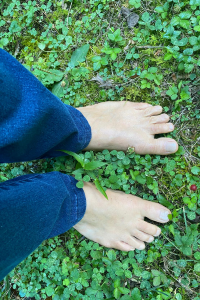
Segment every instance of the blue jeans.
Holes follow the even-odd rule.
[[[81,112],[70,106],[65,104],[40,83],[40,81],[7,52],[0,48],[0,163],[8,163],[26,161],[65,155],[64,153],[55,150],[63,149],[77,152],[87,147],[91,139],[91,127]],[[72,177],[59,172],[51,172],[44,174],[30,174],[18,177],[0,184],[0,281],[15,267],[30,254],[46,239],[64,233],[83,218],[86,208],[86,201],[84,191],[76,187],[76,180]]]

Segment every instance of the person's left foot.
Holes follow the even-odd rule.
[[[136,154],[152,154],[165,155],[175,153],[178,149],[178,145],[176,141],[170,138],[161,138],[155,139],[153,135],[158,134],[167,133],[174,130],[174,126],[172,123],[168,123],[170,117],[166,114],[162,114],[162,106],[155,106],[145,103],[137,103],[121,101],[110,101],[101,103],[90,106],[82,107],[77,109],[84,115],[91,127],[92,133],[92,137],[90,143],[84,150],[101,150],[105,149],[110,150],[119,150],[126,151],[130,147],[134,148]]]
[[[162,230],[157,226],[145,221],[144,218],[146,217],[151,220],[161,223],[169,222],[168,215],[172,213],[166,208],[159,204],[144,200],[134,195],[128,195],[120,191],[114,191],[110,189],[106,189],[108,200],[96,189],[95,185],[87,182],[85,182],[83,188],[86,199],[86,211],[82,219],[78,223],[73,226],[77,231],[89,239],[102,245],[109,248],[113,248],[124,251],[130,251],[134,249],[143,250],[145,247],[145,242],[149,243],[153,241],[155,237],[159,236]]]

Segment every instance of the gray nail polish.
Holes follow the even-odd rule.
[[[160,219],[163,221],[169,221],[168,217],[169,213],[169,212],[165,210],[166,211],[161,211],[160,214]]]
[[[166,145],[166,151],[169,152],[175,152],[177,147],[176,144],[177,143],[171,142],[167,142]]]

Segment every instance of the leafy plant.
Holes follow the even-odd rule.
[[[87,181],[86,182],[90,180],[90,178],[91,176],[94,180],[95,185],[98,190],[102,193],[107,200],[108,200],[107,194],[105,192],[98,179],[93,172],[88,172],[88,175],[84,176],[83,178],[81,176],[81,175],[83,172],[83,170],[90,171],[92,171],[105,165],[107,163],[104,163],[100,161],[88,161],[88,158],[84,159],[79,155],[71,151],[63,150],[57,150],[68,154],[69,155],[73,156],[78,162],[81,166],[83,168],[77,168],[75,172],[72,173],[76,175],[75,177],[76,179],[80,179],[81,178],[84,180],[82,181],[81,179],[76,185],[78,188],[83,188],[84,184],[83,182],[84,181]]]

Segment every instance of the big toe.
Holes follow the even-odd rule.
[[[169,221],[168,215],[171,214],[170,210],[165,207],[162,205],[157,203],[153,203],[149,201],[145,200],[144,199],[141,208],[142,208],[141,213],[143,217],[146,217],[154,221],[162,223],[165,223]]]
[[[146,152],[149,154],[166,155],[168,155],[174,153],[178,150],[178,145],[176,141],[170,138],[157,138],[159,139],[154,139],[150,142],[147,145],[148,149],[146,149]]]

